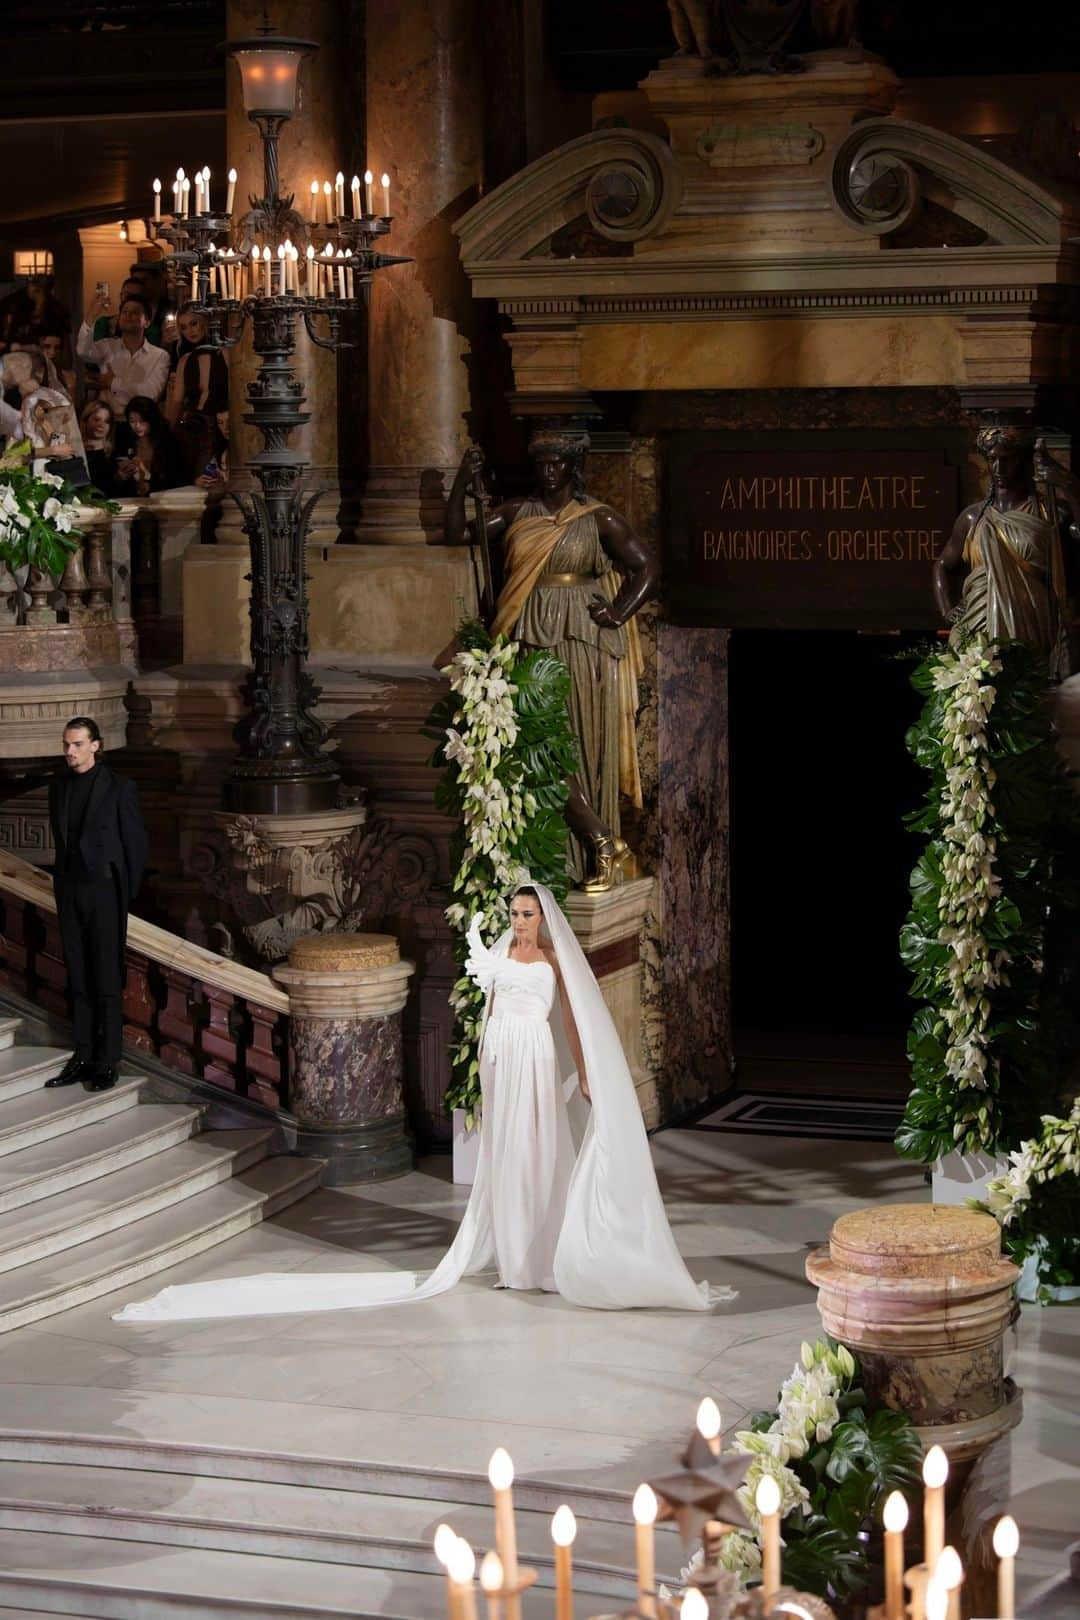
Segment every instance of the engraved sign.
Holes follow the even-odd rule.
[[[680,622],[731,627],[898,629],[934,628],[939,622],[931,594],[931,570],[959,511],[962,438],[945,433],[936,444],[883,443],[884,434],[873,434],[865,443],[836,443],[833,435],[804,433],[788,445],[767,446],[772,434],[720,447],[730,434],[681,435],[672,443],[665,595],[671,616]]]

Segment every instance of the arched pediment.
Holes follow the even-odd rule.
[[[633,242],[661,231],[682,199],[682,176],[669,146],[655,135],[634,129],[601,129],[567,143],[542,157],[493,190],[455,225],[464,263],[525,260],[561,228],[585,214],[595,230],[614,242]]]
[[[1060,245],[1080,223],[1080,200],[1069,187],[1047,188],[973,143],[925,125],[891,118],[871,118],[857,124],[832,153],[830,201],[844,221],[858,231],[884,237],[905,229],[916,219],[925,198],[984,231],[989,245]]]

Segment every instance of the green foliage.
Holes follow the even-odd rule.
[[[496,755],[482,724],[471,735],[465,728],[465,711],[460,695],[452,689],[432,709],[424,732],[438,744],[429,762],[445,770],[436,792],[437,807],[458,823],[451,845],[455,902],[447,912],[456,929],[455,959],[462,964],[468,951],[465,936],[470,917],[480,910],[490,917],[505,911],[509,896],[501,872],[508,863],[550,888],[560,901],[567,894],[567,829],[563,813],[567,796],[567,777],[578,769],[577,746],[568,715],[569,674],[563,662],[544,648],[514,658],[506,671],[512,690],[516,738]],[[447,733],[458,727],[467,743],[490,754],[492,780],[526,800],[527,813],[518,819],[512,842],[496,854],[478,853],[467,836],[465,817],[465,784],[458,763],[446,760]],[[485,995],[464,976],[456,983],[453,998],[457,1018],[451,1056],[452,1079],[444,1098],[446,1109],[463,1108],[468,1125],[480,1113],[479,1061],[476,1047]],[[487,651],[499,646],[478,619],[460,624],[456,638],[463,651]]]
[[[992,955],[1003,964],[999,982],[985,988],[986,1089],[960,1086],[947,1068],[948,1017],[956,993],[948,975],[953,953],[940,936],[946,900],[944,804],[948,801],[943,727],[950,695],[933,684],[947,654],[936,651],[917,667],[911,682],[927,699],[906,740],[910,753],[931,776],[924,804],[906,823],[928,841],[911,875],[911,908],[900,936],[900,956],[911,974],[911,993],[920,1006],[906,1042],[913,1086],[896,1141],[900,1154],[928,1164],[957,1147],[1003,1153],[1037,1128],[1038,1117],[1053,1105],[1065,1062],[1080,1037],[1080,817],[1076,795],[1057,751],[1048,700],[1045,657],[1026,643],[1006,643],[996,649],[1000,664],[985,730],[985,755],[991,770],[992,796],[981,832],[995,843],[994,872],[999,888],[978,925]]]

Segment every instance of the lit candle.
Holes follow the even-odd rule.
[[[329,181],[324,181],[322,189],[323,193],[325,222],[328,226],[332,220],[332,202],[331,204],[332,190],[331,185]]]
[[[160,206],[161,198],[162,184],[159,178],[155,178],[153,182],[154,204],[154,218],[155,222],[160,222],[161,216],[161,211]]]
[[[632,1509],[636,1528],[635,1533],[638,1594],[638,1609],[641,1615],[656,1620],[654,1528],[658,1510],[656,1494],[648,1484],[643,1483],[637,1488],[633,1500]]]
[[[250,290],[253,296],[257,291],[258,262],[260,257],[260,251],[258,245],[254,244],[251,249],[250,262]]]
[[[475,1590],[473,1583],[475,1568],[475,1556],[469,1543],[462,1538],[457,1538],[449,1559],[448,1570],[459,1620],[476,1620]]]
[[[287,273],[286,269],[287,259],[286,248],[284,244],[280,244],[277,251],[278,265],[278,275],[279,293],[283,295],[287,292]]]
[[[998,1620],[1015,1620],[1015,1562],[1019,1544],[1018,1528],[1014,1519],[1007,1514],[998,1521],[993,1534],[993,1549],[998,1559]]]
[[[931,1577],[926,1584],[924,1610],[925,1620],[947,1620],[949,1597],[947,1589],[936,1577]]]
[[[185,177],[182,182],[182,212],[185,217],[190,217],[191,209],[191,192],[190,181]]]
[[[944,1489],[948,1474],[948,1460],[944,1450],[938,1445],[934,1445],[925,1457],[922,1471],[924,1486],[924,1559],[928,1572],[932,1575],[943,1550],[945,1539],[945,1508]]]
[[[238,177],[237,172],[234,168],[230,168],[228,172],[228,184],[226,206],[226,214],[231,216],[233,212],[236,185]]]
[[[503,1569],[501,1560],[496,1552],[490,1551],[485,1554],[480,1566],[479,1576],[480,1584],[486,1596],[488,1620],[501,1620],[501,1598],[503,1583]]]
[[[760,1516],[763,1549],[762,1596],[768,1602],[775,1596],[780,1584],[780,1520],[779,1511],[781,1500],[779,1485],[771,1475],[763,1475],[758,1484],[755,1496],[755,1505]]]
[[[182,195],[182,190],[185,177],[185,172],[182,167],[178,167],[176,174],[176,189],[178,194]]]
[[[384,193],[384,217],[390,217],[390,178],[388,173],[384,172],[381,177],[381,182]]]
[[[360,196],[360,180],[358,176],[354,174],[351,181],[350,189],[351,193],[352,215],[353,219],[361,217]]]
[[[334,187],[335,191],[336,216],[339,220],[345,217],[344,182],[344,174],[339,170],[335,177]]]
[[[502,1562],[507,1586],[516,1590],[519,1580],[512,1489],[514,1474],[512,1461],[505,1449],[500,1447],[493,1454],[489,1463],[488,1477],[494,1494],[496,1547]]]
[[[195,187],[194,191],[195,199],[195,214],[200,215],[204,212],[203,201],[203,194],[204,184],[202,171],[197,171],[195,178]]]
[[[458,1538],[450,1526],[444,1522],[439,1525],[435,1532],[433,1545],[436,1558],[446,1571],[447,1603],[449,1616],[454,1617],[456,1607],[455,1596],[449,1570],[450,1559]]]
[[[272,253],[269,245],[265,245],[262,256],[264,268],[265,282],[265,292],[268,297],[272,296],[273,287],[272,282]]]
[[[576,1519],[568,1505],[562,1504],[552,1518],[551,1533],[555,1548],[556,1606],[556,1620],[573,1620],[572,1571],[572,1545],[576,1535]]]
[[[174,216],[179,212],[180,198],[180,185],[178,181],[174,180],[172,184],[173,206],[172,212]]]
[[[943,1550],[934,1572],[934,1577],[945,1589],[948,1595],[948,1620],[960,1620],[960,1589],[964,1579],[962,1563],[955,1548],[947,1545]]]
[[[310,187],[310,222],[317,225],[318,219],[318,203],[320,187],[318,180],[312,180]]]
[[[313,245],[309,244],[306,250],[306,293],[310,297],[315,295],[314,277],[314,264],[315,250]]]
[[[202,172],[204,195],[204,205],[206,213],[212,213],[210,179],[211,181],[211,171],[208,165],[205,165]]]
[[[721,1449],[721,1415],[717,1404],[712,1397],[707,1396],[700,1402],[697,1413],[697,1427],[703,1438],[707,1441],[714,1456],[719,1456]]]
[[[885,1554],[885,1620],[904,1620],[903,1574],[904,1570],[904,1558],[903,1539],[908,1520],[908,1507],[905,1499],[899,1491],[893,1491],[886,1500],[883,1513]]]
[[[346,281],[346,273],[344,255],[339,248],[337,256],[337,275],[338,295],[341,300],[345,302],[347,296]]]
[[[697,1587],[689,1587],[685,1593],[680,1608],[680,1620],[708,1620],[709,1612],[709,1605],[702,1592]]]
[[[365,214],[369,216],[373,215],[373,200],[372,196],[373,176],[372,172],[369,168],[364,175],[364,186]]]

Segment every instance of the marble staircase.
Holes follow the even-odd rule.
[[[177,1448],[141,1442],[136,1467],[123,1467],[123,1446],[97,1464],[79,1460],[92,1454],[89,1443],[0,1429],[0,1615],[21,1604],[20,1612],[126,1617],[263,1615],[288,1617],[377,1616],[382,1620],[441,1620],[446,1612],[446,1583],[431,1551],[434,1528],[444,1519],[480,1549],[491,1543],[492,1519],[486,1478],[462,1473],[357,1465],[353,1470],[335,1460],[278,1456],[221,1447],[212,1460],[213,1473],[191,1472]],[[538,1569],[538,1584],[524,1604],[525,1619],[551,1611],[553,1580],[550,1514],[555,1503],[569,1500],[580,1525],[575,1570],[575,1619],[628,1608],[634,1595],[629,1499],[618,1493],[521,1480],[515,1488],[520,1559]],[[670,1580],[683,1560],[673,1530],[660,1529],[657,1561]],[[323,1485],[328,1469],[340,1483]]]
[[[19,1019],[0,1020],[0,1216],[0,1330],[1,1334],[137,1282],[224,1241],[307,1194],[319,1183],[318,1161],[269,1156],[269,1129],[205,1131],[199,1106],[141,1102],[142,1077],[124,1071],[113,1090],[92,1094],[77,1086],[46,1090],[44,1082],[62,1068],[70,1052],[53,1046],[18,1044]]]

